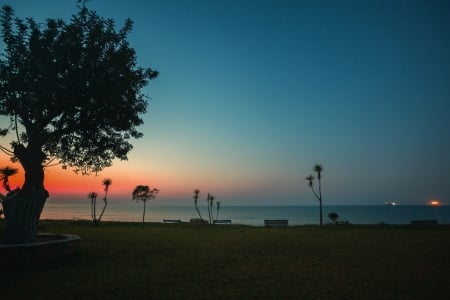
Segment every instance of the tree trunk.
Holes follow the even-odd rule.
[[[145,220],[145,216],[146,206],[146,201],[142,201],[144,202],[143,214],[142,219],[142,223],[144,227]]]
[[[323,222],[322,207],[322,201],[320,198],[319,202],[320,200],[320,227],[323,227]]]
[[[21,189],[15,190],[8,194],[3,203],[5,220],[4,235],[3,233],[2,243],[9,244],[35,242],[38,232],[38,222],[46,200],[49,195],[44,186],[44,171],[42,165],[45,156],[39,147],[35,148],[25,147],[20,144],[15,147],[14,152],[25,170],[25,182]]]
[[[207,201],[208,215],[209,219],[207,220],[209,220],[209,224],[211,224],[211,217],[210,202],[210,195],[208,192]]]
[[[195,207],[201,220],[202,222],[203,220],[203,219],[199,209],[197,205],[195,206],[197,207]]]
[[[106,208],[108,203],[105,197],[104,201],[104,205],[101,213],[98,219],[98,223],[100,224],[102,217]]]
[[[321,186],[320,173],[318,174],[319,186],[319,194],[320,210],[320,227],[323,227],[323,222],[322,205],[322,197]]]
[[[93,223],[95,219],[94,214],[94,198],[92,198],[91,201],[91,218],[93,221]]]

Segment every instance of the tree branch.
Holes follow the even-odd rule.
[[[58,158],[56,157],[52,157],[54,158],[51,158],[48,162],[43,165],[43,167],[50,167],[58,165],[62,164],[60,163],[62,162],[57,162],[52,164],[52,162],[56,159]]]
[[[15,124],[15,130],[18,143],[21,144],[20,138],[18,130],[18,127],[17,114],[14,114]]]
[[[1,151],[6,154],[10,156],[13,156],[14,154],[14,152],[10,150],[5,147],[0,145],[0,151]]]
[[[316,192],[313,186],[311,186],[311,188],[314,194],[319,201],[321,200],[317,193]]]

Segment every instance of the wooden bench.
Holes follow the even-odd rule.
[[[215,219],[214,224],[231,224],[232,221],[230,220],[216,220]]]
[[[163,223],[182,223],[182,221],[178,219],[179,220],[173,219],[163,219]]]
[[[264,220],[264,223],[266,227],[287,227],[288,225],[288,220]]]
[[[345,225],[352,224],[348,221],[339,221],[335,224],[341,225]]]
[[[411,224],[418,225],[429,225],[438,224],[438,221],[435,219],[430,219],[428,220],[413,220],[412,219]]]
[[[203,220],[199,218],[192,218],[191,220],[190,218],[190,223],[195,224],[208,224],[209,222],[205,220]]]

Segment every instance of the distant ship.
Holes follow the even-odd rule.
[[[385,206],[396,206],[396,202],[385,202]]]

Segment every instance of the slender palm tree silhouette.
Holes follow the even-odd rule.
[[[0,168],[0,180],[2,180],[3,187],[4,187],[7,192],[11,192],[11,189],[9,185],[9,177],[16,175],[18,172],[18,170],[19,169],[6,166],[7,167]]]
[[[208,207],[209,219],[209,223],[211,224],[215,223],[213,221],[214,216],[213,218],[213,204],[215,197],[215,196],[208,194],[208,198],[210,198],[206,201],[208,201]]]
[[[203,220],[202,216],[198,207],[198,200],[200,191],[199,189],[195,189],[194,192],[194,197],[193,195],[194,200],[195,208],[201,220],[202,222]]]
[[[218,220],[219,212],[221,204],[221,203],[219,200],[216,204],[216,221]]]
[[[309,183],[309,188],[310,186],[314,194],[319,201],[320,213],[320,224],[321,228],[323,226],[322,199],[321,179],[323,170],[323,168],[320,164],[316,164],[313,169],[317,174],[318,184],[318,194],[314,188],[314,186],[313,182],[315,178],[313,175],[309,175],[306,179]]]
[[[309,187],[312,187],[313,185],[313,180],[316,178],[312,175],[308,175],[310,176],[306,177],[306,180],[310,181],[309,182]],[[313,191],[314,193],[314,190]]]
[[[88,198],[91,199],[91,216],[94,223],[95,225],[97,221],[96,216],[96,199],[98,195],[96,192],[91,192],[88,194]]]
[[[105,195],[103,201],[104,201],[104,205],[101,213],[98,219],[98,222],[100,222],[105,210],[108,203],[107,200],[107,196],[109,188],[109,187],[112,183],[112,180],[108,178],[107,178],[102,181],[102,185],[104,186]]]

